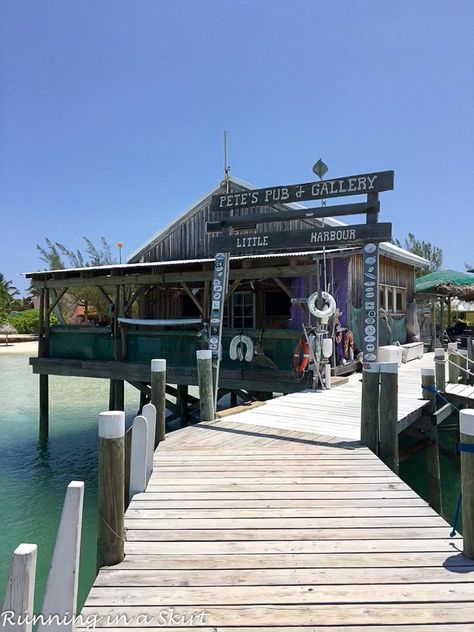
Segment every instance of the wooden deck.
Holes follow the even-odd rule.
[[[127,538],[124,561],[115,567],[101,570],[81,614],[100,617],[97,628],[122,628],[136,632],[145,627],[171,631],[197,629],[203,632],[235,632],[360,631],[474,630],[474,562],[462,557],[462,538],[449,538],[450,526],[365,447],[351,437],[357,414],[354,390],[345,391],[345,385],[312,399],[303,394],[287,396],[257,409],[224,420],[196,425],[171,433],[155,453],[155,468],[146,492],[135,496],[126,514]],[[322,404],[339,400],[339,418],[331,427],[331,406]],[[174,617],[184,616],[187,624],[170,625],[171,610]],[[410,411],[408,391],[402,391],[403,405]],[[262,411],[258,424],[249,422],[249,416]],[[413,367],[419,397],[419,367]]]

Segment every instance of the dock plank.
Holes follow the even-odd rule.
[[[345,385],[322,393],[302,392],[275,399],[258,408],[180,430],[168,436],[155,452],[153,473],[146,491],[135,495],[126,514],[125,559],[115,567],[101,569],[81,614],[94,617],[96,630],[199,630],[203,632],[338,632],[466,631],[474,629],[474,561],[462,556],[462,537],[449,537],[451,527],[421,498],[359,441],[360,376],[355,375]],[[399,421],[402,426],[421,413],[426,402],[421,399],[420,367],[432,365],[432,358],[424,358],[400,369]]]

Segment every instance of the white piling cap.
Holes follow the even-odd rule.
[[[37,545],[35,544],[25,543],[21,543],[21,544],[17,546],[15,550],[13,552],[14,555],[19,556],[30,555],[36,552],[37,550]]]
[[[152,359],[151,362],[151,371],[154,372],[165,372],[166,370],[166,359]]]
[[[465,410],[460,410],[459,414],[460,426],[460,433],[471,436],[474,436],[474,409],[463,409]]]
[[[380,372],[380,363],[376,362],[371,362],[369,363],[363,363],[363,372],[378,373]]]
[[[99,414],[99,437],[106,439],[114,439],[124,437],[125,433],[125,413],[122,411],[107,411]]]
[[[398,362],[381,362],[380,365],[380,373],[398,373]]]
[[[425,369],[421,369],[421,376],[429,376],[434,377],[435,375],[435,370],[430,368],[423,368]]]
[[[444,359],[445,357],[445,352],[443,348],[436,348],[434,354],[435,352],[435,359],[440,358],[440,359]]]
[[[456,342],[450,342],[447,347],[449,351],[450,350],[457,350],[458,347],[458,343]]]
[[[197,350],[196,353],[196,358],[199,360],[205,360],[212,359],[212,351],[208,349],[209,350]]]

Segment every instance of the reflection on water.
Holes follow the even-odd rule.
[[[27,355],[1,354],[0,359],[0,425],[1,439],[0,464],[0,601],[3,600],[4,588],[11,552],[22,542],[38,543],[37,590],[37,605],[42,592],[53,548],[66,488],[71,479],[85,481],[84,511],[79,596],[81,605],[95,577],[97,465],[97,414],[108,407],[108,381],[83,378],[50,377],[50,440],[42,446],[38,441],[38,376],[32,374]],[[136,390],[126,386],[126,409],[128,421],[136,414],[139,398]]]

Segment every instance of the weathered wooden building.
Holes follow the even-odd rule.
[[[125,379],[145,392],[149,376],[149,360],[158,357],[167,358],[168,382],[185,388],[197,383],[195,350],[207,346],[203,325],[209,316],[210,291],[214,256],[210,243],[212,234],[206,232],[206,222],[219,220],[210,211],[211,196],[226,191],[222,182],[217,188],[205,195],[169,225],[153,236],[130,256],[126,264],[100,267],[31,273],[27,275],[42,292],[42,313],[46,315],[69,287],[89,285],[99,288],[111,306],[112,326],[100,327],[50,326],[45,315],[42,324],[39,357],[31,360],[35,372],[42,374],[77,375],[112,379],[119,394]],[[355,353],[360,349],[360,319],[362,276],[362,255],[358,248],[320,249],[262,253],[250,249],[241,255],[231,257],[229,287],[226,298],[220,387],[232,391],[289,392],[307,388],[312,382],[292,369],[293,351],[302,333],[302,323],[311,324],[311,316],[302,301],[318,288],[327,289],[335,298],[338,310],[338,321],[331,330],[341,338],[349,330],[353,332]],[[380,344],[407,341],[406,313],[414,298],[415,268],[428,265],[425,260],[390,243],[381,243],[380,248],[380,299],[381,317]],[[264,231],[296,231],[322,225],[329,230],[339,230],[347,225],[328,216],[325,220],[304,219],[280,221],[272,224],[241,226],[242,235],[257,235]],[[230,358],[229,349],[232,338],[249,335],[255,348],[250,358]],[[280,212],[282,216],[291,209],[303,209],[299,204],[275,204],[256,208],[235,210],[234,216]],[[334,369],[348,362],[347,350],[342,343],[333,358]],[[247,191],[254,187],[231,177],[228,183],[231,191]],[[120,405],[120,395],[113,402]]]

